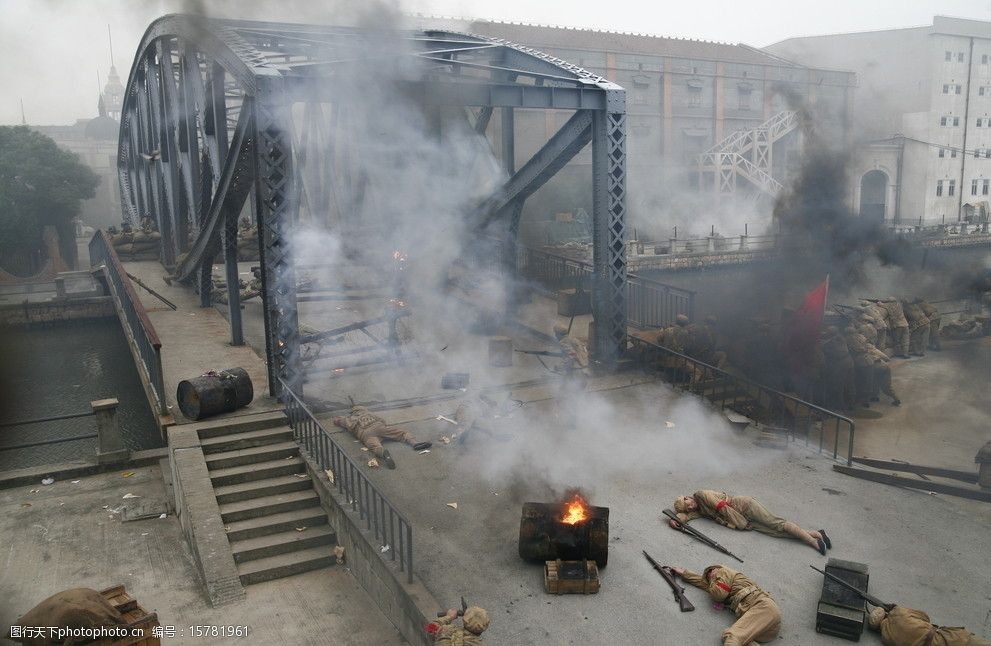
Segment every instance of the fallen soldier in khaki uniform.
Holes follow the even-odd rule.
[[[408,431],[400,427],[389,427],[383,419],[373,414],[364,406],[353,406],[350,416],[333,418],[333,422],[336,426],[346,429],[377,457],[382,459],[391,470],[396,466],[393,459],[389,453],[382,445],[382,439],[407,443],[417,451],[426,449],[431,446],[431,442],[417,442],[416,438]]]
[[[714,601],[727,605],[733,610],[737,619],[730,627],[723,632],[723,646],[749,646],[756,642],[764,643],[773,640],[779,635],[781,624],[781,611],[770,595],[752,582],[746,575],[722,565],[711,565],[705,569],[702,575],[677,567],[671,569],[686,582],[707,592]]]
[[[890,612],[881,607],[874,607],[869,616],[869,624],[872,629],[880,631],[882,642],[885,646],[991,646],[991,642],[979,637],[962,627],[946,627],[933,625],[928,615],[921,611],[896,605]]]
[[[796,524],[773,515],[759,502],[751,496],[730,496],[725,493],[712,490],[700,490],[689,496],[682,496],[675,500],[674,507],[679,519],[686,523],[696,518],[703,517],[711,519],[729,528],[740,530],[753,530],[775,537],[796,538],[824,555],[827,549],[831,549],[831,541],[824,530],[805,530]],[[676,527],[675,521],[671,520],[669,525]]]
[[[457,610],[449,609],[446,615],[428,624],[426,630],[433,638],[435,643],[444,646],[485,646],[485,642],[480,636],[488,627],[490,623],[489,616],[485,610],[476,606],[470,606],[465,611],[463,617],[463,628],[459,628],[450,624],[457,618]]]

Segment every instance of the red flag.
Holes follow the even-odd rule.
[[[803,369],[809,362],[819,337],[828,293],[829,279],[828,274],[826,279],[804,297],[802,304],[794,313],[784,336],[783,350],[793,371]]]

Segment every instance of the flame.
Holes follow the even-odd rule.
[[[394,260],[401,262],[405,262],[407,259],[407,255],[403,252],[399,250],[395,250],[392,255]]]
[[[588,505],[586,500],[576,493],[570,500],[566,502],[567,508],[565,513],[560,521],[566,524],[573,525],[585,521],[588,517]]]

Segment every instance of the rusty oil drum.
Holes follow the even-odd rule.
[[[230,412],[249,404],[253,398],[253,385],[247,372],[242,368],[232,368],[208,373],[195,378],[181,381],[178,385],[176,398],[183,415],[189,419],[196,420],[215,415]]]
[[[593,559],[600,568],[606,566],[608,558],[608,526],[609,508],[589,506],[589,518],[572,526],[560,521],[565,512],[565,505],[558,503],[546,503],[528,502],[523,505],[521,516],[519,544],[519,556],[525,560],[543,562],[556,559],[569,560]]]

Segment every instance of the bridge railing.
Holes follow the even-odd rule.
[[[407,572],[407,582],[413,583],[413,542],[412,527],[409,521],[367,477],[362,469],[342,448],[302,400],[290,388],[280,377],[285,414],[293,431],[295,441],[307,450],[311,457],[319,464],[320,468],[333,474],[331,481],[350,506],[366,523],[366,527],[383,546],[388,546],[392,562],[396,561],[398,552],[399,570]]]
[[[629,274],[627,284],[627,314],[629,324],[638,327],[661,327],[673,324],[677,315],[684,313],[691,321],[694,317],[695,292],[661,283],[638,275]],[[520,246],[518,250],[517,262],[520,276],[550,293],[563,289],[579,289],[590,290],[592,285],[592,265],[587,262],[541,250]]]
[[[659,366],[673,386],[707,399],[722,410],[729,409],[747,416],[767,426],[788,430],[793,436],[803,437],[807,446],[817,441],[819,453],[829,452],[828,443],[832,443],[832,456],[834,460],[843,459],[851,466],[854,447],[855,425],[851,419],[791,395],[763,385],[644,339],[631,337],[634,346],[645,366]],[[841,454],[841,439],[845,437],[846,454]]]
[[[161,356],[161,342],[132,283],[120,261],[106,232],[100,230],[95,233],[88,246],[91,266],[95,267],[101,264],[104,266],[111,294],[121,311],[126,334],[132,339],[140,357],[140,369],[144,371],[156,401],[159,414],[168,415]]]

